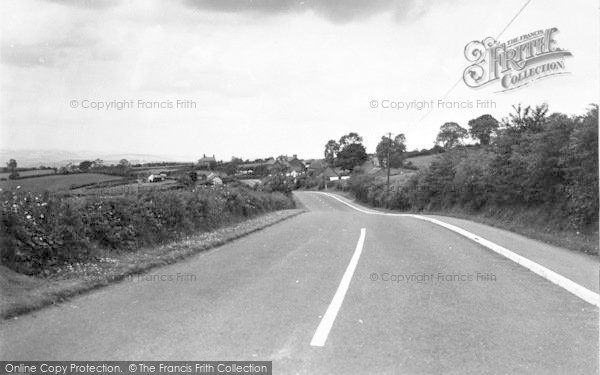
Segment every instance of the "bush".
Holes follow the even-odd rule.
[[[557,229],[580,230],[594,226],[598,221],[599,204],[598,157],[598,106],[593,105],[584,116],[572,117],[557,113],[546,117],[546,106],[538,106],[535,110],[527,109],[518,116],[512,115],[489,146],[457,147],[444,152],[433,161],[428,168],[415,174],[399,189],[393,189],[386,198],[385,185],[374,177],[364,174],[354,174],[350,182],[350,189],[359,201],[378,207],[417,210],[446,210],[458,208],[471,212],[493,211],[498,210],[505,212],[527,210],[537,213],[541,219],[552,223]]]
[[[561,114],[553,114],[547,117],[533,117],[506,124],[491,146],[474,149],[454,149],[443,154],[425,170],[413,177],[405,187],[409,198],[410,206],[414,209],[445,209],[456,206],[472,211],[479,211],[485,208],[504,207],[524,208],[537,211],[549,219],[558,219],[564,229],[580,230],[597,222],[599,208],[598,185],[598,107],[594,106],[584,116],[572,117]],[[521,126],[519,121],[529,125]]]
[[[243,186],[233,187],[205,187],[190,191],[156,191],[118,197],[89,196],[84,198],[64,197],[17,192],[3,192],[0,196],[2,200],[0,222],[2,263],[15,271],[27,274],[38,274],[52,267],[90,259],[98,254],[100,249],[111,251],[134,251],[143,246],[159,244],[199,231],[209,231],[224,225],[270,211],[293,208],[295,204],[291,198],[281,193],[262,193]]]
[[[295,187],[296,185],[294,182],[293,178],[289,178],[282,174],[276,174],[265,179],[263,183],[264,185],[265,191],[272,192],[278,192],[283,193],[289,195]]]
[[[418,167],[415,166],[412,161],[409,160],[404,163],[402,167],[405,169],[414,170],[418,170]]]

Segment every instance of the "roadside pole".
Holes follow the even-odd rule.
[[[389,200],[390,182],[390,164],[391,166],[390,159],[390,149],[392,145],[391,132],[388,133],[389,139],[389,144],[387,150],[387,157],[386,161],[387,165],[387,178],[386,199],[386,208],[387,208]]]

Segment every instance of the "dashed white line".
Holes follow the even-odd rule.
[[[335,320],[339,310],[341,307],[357,265],[363,249],[366,232],[366,228],[362,228],[360,236],[353,255],[343,276],[335,294],[324,315],[310,343],[311,346],[322,347],[325,343]]]

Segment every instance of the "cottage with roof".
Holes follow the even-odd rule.
[[[198,160],[198,167],[201,169],[213,169],[216,164],[216,160],[214,155],[214,153],[212,157],[207,157],[204,153],[202,158]]]

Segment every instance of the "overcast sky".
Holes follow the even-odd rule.
[[[0,148],[83,150],[122,153],[144,153],[174,155],[190,161],[208,153],[226,161],[234,155],[245,159],[294,153],[302,157],[322,157],[324,143],[353,130],[363,136],[368,152],[373,152],[380,137],[387,132],[405,133],[409,149],[431,147],[441,124],[452,120],[466,127],[468,120],[488,112],[500,119],[508,114],[512,104],[533,105],[548,102],[550,110],[582,115],[590,103],[599,101],[599,15],[597,1],[533,0],[500,37],[501,42],[536,30],[557,27],[556,42],[574,55],[564,61],[570,74],[543,79],[520,89],[498,94],[499,84],[472,90],[461,81],[445,101],[494,100],[497,109],[474,109],[397,110],[371,107],[371,101],[439,100],[461,77],[468,63],[463,54],[466,43],[498,35],[523,5],[525,0],[488,1],[378,0],[264,0],[154,1],[82,0],[78,1],[6,0],[0,4],[1,48]],[[137,109],[138,100],[163,102],[194,101],[196,108]],[[134,100],[134,108],[119,111],[82,108],[94,101],[106,102]]]

